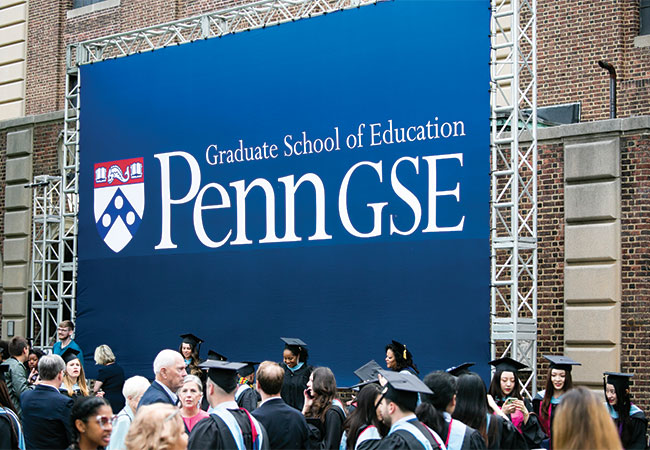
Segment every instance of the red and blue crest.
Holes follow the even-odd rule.
[[[142,221],[145,203],[145,198],[143,164],[143,157],[94,164],[94,217],[99,234],[109,248],[118,254],[131,240],[137,231]]]

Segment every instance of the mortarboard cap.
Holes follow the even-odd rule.
[[[384,397],[396,403],[402,408],[412,412],[416,410],[418,399],[418,393],[429,394],[434,393],[419,379],[413,374],[405,372],[397,372],[382,370],[379,373],[386,379],[387,383],[382,392]]]
[[[237,388],[237,372],[247,365],[242,363],[211,360],[206,360],[198,366],[200,368],[208,371],[208,377],[216,384],[220,387],[227,393],[231,393]]]
[[[260,364],[260,362],[248,361],[244,361],[242,362],[246,365],[241,369],[237,371],[241,377],[245,377],[255,372],[255,365]]]
[[[209,350],[208,353],[207,360],[214,361],[227,361],[227,357],[218,353],[217,352],[213,350]]]
[[[519,370],[522,370],[528,367],[524,364],[509,357],[503,357],[505,358],[500,358],[489,362],[489,364],[495,367],[497,371],[507,371],[515,373]]]
[[[604,383],[606,389],[606,384],[611,384],[618,388],[618,390],[623,391],[629,388],[629,382],[631,377],[632,379],[633,374],[613,372],[604,372]]]
[[[550,368],[553,369],[566,370],[564,371],[570,372],[573,365],[581,365],[581,363],[577,362],[570,358],[565,356],[551,355],[542,356],[550,362]]]
[[[284,342],[286,346],[302,347],[306,347],[307,345],[305,342],[298,338],[289,338],[281,337],[280,339]]]
[[[194,334],[189,333],[187,334],[183,334],[179,336],[184,340],[181,342],[190,344],[194,347],[196,347],[200,346],[200,344],[204,342],[202,339],[194,335]]]
[[[450,367],[446,369],[446,372],[456,377],[457,377],[465,373],[469,372],[469,368],[475,365],[475,363],[471,362],[466,362],[459,365]]]
[[[69,347],[61,354],[61,356],[66,364],[75,359],[78,359],[78,354],[81,353],[77,350]]]
[[[356,370],[355,369],[354,373],[363,383],[368,381],[373,382],[377,380],[377,374],[382,370],[380,365],[374,360],[371,360]]]

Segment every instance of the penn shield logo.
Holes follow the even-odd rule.
[[[144,177],[143,170],[143,158],[134,158],[116,161],[99,163],[94,165],[94,215],[97,228],[100,236],[109,248],[116,253],[120,252],[131,240],[137,231],[142,221],[145,203]]]

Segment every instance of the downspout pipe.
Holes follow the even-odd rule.
[[[613,65],[601,60],[597,64],[602,68],[608,71],[610,76],[610,119],[614,119],[617,115],[616,109],[616,96],[617,92],[616,83],[616,71]]]

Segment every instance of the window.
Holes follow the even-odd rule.
[[[73,3],[73,8],[79,8],[103,1],[105,0],[74,0]]]
[[[650,35],[650,0],[640,0],[640,28],[639,35]]]

